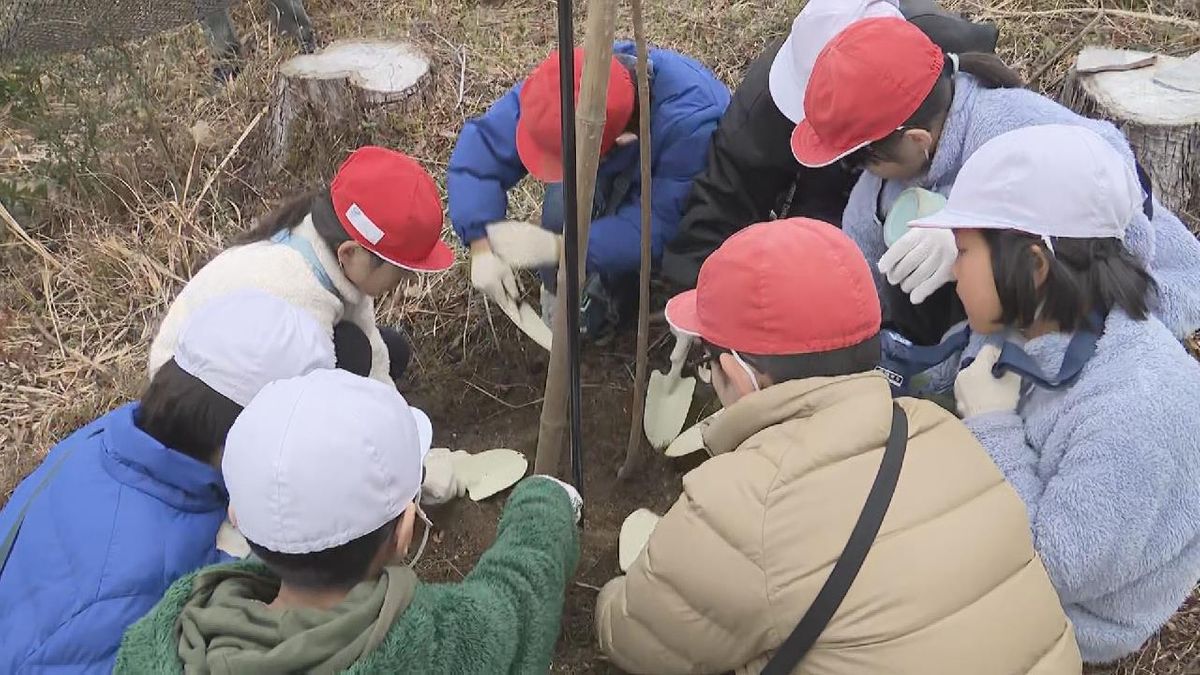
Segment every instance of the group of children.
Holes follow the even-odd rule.
[[[710,459],[684,477],[684,490],[628,570],[601,589],[594,616],[598,643],[611,662],[632,673],[1080,673],[1081,662],[1109,662],[1132,652],[1165,623],[1200,578],[1200,422],[1189,410],[1200,397],[1200,368],[1179,341],[1200,328],[1200,244],[1154,196],[1123,135],[1019,87],[1021,79],[990,52],[986,31],[944,15],[926,23],[890,0],[810,0],[782,44],[772,45],[732,97],[701,64],[666,50],[650,51],[651,111],[636,109],[631,46],[614,47],[581,325],[591,338],[605,340],[622,322],[638,256],[637,117],[652,116],[654,261],[682,288],[665,309],[672,331],[697,342],[724,410],[703,429]],[[424,506],[461,494],[449,465],[428,461],[433,425],[394,388],[412,353],[403,331],[376,323],[374,300],[418,273],[448,268],[455,255],[441,239],[442,209],[435,183],[415,161],[393,150],[367,146],[352,153],[329,184],[288,201],[201,269],[174,300],[150,349],[150,382],[141,398],[91,422],[55,446],[0,513],[0,671],[255,673],[297,672],[541,673],[549,670],[567,586],[579,556],[579,493],[553,477],[531,476],[510,493],[492,546],[459,584],[423,584],[411,570],[430,532]],[[506,193],[527,173],[551,183],[562,179],[557,59],[554,55],[461,133],[448,170],[449,218],[471,254],[472,282],[498,303],[517,299],[516,266],[493,250],[488,227],[506,219]],[[930,390],[949,392],[957,415],[927,399],[900,395],[917,374]],[[561,188],[547,188],[542,227],[561,229]],[[218,547],[219,533],[236,529],[251,553],[240,562]],[[897,224],[895,213],[914,193],[943,196]],[[982,51],[958,54],[946,44],[978,43]],[[777,161],[781,142],[796,165]]]

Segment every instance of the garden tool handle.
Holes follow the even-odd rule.
[[[676,341],[671,353],[670,358],[671,366],[667,377],[675,379],[679,378],[693,339],[692,337],[680,333],[676,333]]]

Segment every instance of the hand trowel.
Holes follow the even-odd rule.
[[[695,377],[682,378],[682,369],[692,341],[691,337],[677,334],[675,344],[670,357],[670,370],[666,373],[657,370],[651,373],[648,385],[643,427],[647,438],[653,447],[659,451],[665,448],[681,433],[692,401],[696,383]]]

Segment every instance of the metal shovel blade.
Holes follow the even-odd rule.
[[[474,501],[480,501],[496,494],[512,486],[524,476],[528,467],[528,461],[524,455],[512,449],[499,448],[472,454],[453,454],[452,459],[456,478],[466,484],[469,497]]]
[[[648,383],[644,421],[644,429],[647,439],[656,450],[663,450],[679,435],[683,428],[691,405],[696,385],[695,377],[682,378],[673,368],[674,374],[657,371],[652,372]]]
[[[522,302],[519,307],[512,303],[500,303],[500,307],[506,316],[524,333],[547,351],[551,351],[552,337],[552,331],[542,319],[538,311],[533,309],[528,303]]]
[[[661,518],[656,514],[647,509],[641,508],[629,515],[623,522],[619,535],[618,559],[620,570],[627,573],[629,568],[645,548],[652,533]]]
[[[698,422],[691,427],[679,434],[677,438],[670,443],[665,452],[666,457],[678,457],[702,450],[706,450],[702,434],[709,425],[725,409],[719,409],[711,415]]]

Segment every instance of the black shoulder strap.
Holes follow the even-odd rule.
[[[1153,203],[1153,192],[1152,179],[1149,173],[1142,164],[1135,159],[1135,166],[1138,179],[1142,188],[1145,193],[1145,197],[1143,203],[1143,210],[1148,220],[1153,220],[1154,216]]]
[[[829,577],[796,627],[763,670],[763,675],[787,675],[801,662],[835,614],[859,572],[868,553],[874,542],[891,502],[902,466],[908,438],[908,421],[903,409],[894,402],[891,430],[880,466],[863,508],[846,544]]]

